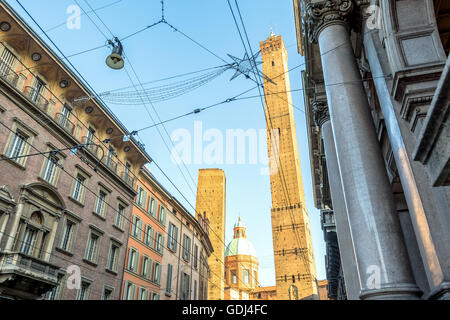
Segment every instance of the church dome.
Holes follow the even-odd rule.
[[[225,257],[237,255],[247,255],[251,256],[256,257],[256,251],[253,245],[246,237],[246,226],[239,217],[237,222],[235,223],[234,228],[234,239],[230,242],[226,248]]]
[[[249,255],[255,257],[256,257],[256,251],[253,245],[250,241],[245,238],[234,238],[228,245],[225,252],[225,257],[237,255]]]

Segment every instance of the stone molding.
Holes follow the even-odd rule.
[[[348,17],[353,10],[354,5],[352,0],[325,0],[327,1],[311,2],[306,3],[306,7],[308,31],[308,38],[310,42],[317,42],[320,32],[326,27],[333,24],[342,24],[347,25]]]
[[[330,118],[328,106],[326,101],[320,100],[315,100],[312,102],[314,117],[314,119],[317,125],[317,126],[322,127],[323,124],[330,120]]]

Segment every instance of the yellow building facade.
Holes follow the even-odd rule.
[[[208,288],[208,300],[224,300],[224,280],[225,266],[224,262],[225,242],[225,208],[226,186],[226,180],[224,171],[220,169],[200,169],[198,177],[196,207],[196,215],[198,220],[200,215],[209,220],[210,225],[209,234],[211,243],[213,247],[214,251],[208,259],[209,270],[210,274]]]
[[[311,238],[308,214],[306,210],[297,139],[287,61],[287,52],[281,36],[277,36],[272,33],[266,41],[260,42],[263,63],[264,83],[269,155],[271,176],[270,174],[272,202],[271,216],[276,278],[277,299],[285,300],[312,299],[318,299],[318,294],[316,280],[316,271]]]

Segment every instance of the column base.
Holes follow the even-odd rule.
[[[450,300],[450,282],[441,282],[438,286],[433,289],[427,296],[426,299],[431,300]]]
[[[422,295],[422,291],[414,284],[388,284],[383,286],[379,289],[372,289],[362,290],[360,294],[360,299],[363,300],[420,300]]]

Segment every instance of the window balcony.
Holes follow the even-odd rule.
[[[58,285],[58,279],[57,275],[59,268],[56,266],[34,257],[32,257],[22,253],[10,253],[0,252],[0,283],[4,289],[3,290],[3,294],[11,296],[21,299],[36,299],[44,294]]]
[[[69,120],[67,116],[61,113],[56,113],[55,115],[55,119],[58,124],[62,127],[69,133],[73,136],[75,131],[75,125]]]
[[[4,62],[0,61],[0,77],[7,81],[8,83],[14,87],[17,87],[18,82],[19,78],[19,75],[14,71],[6,64]]]
[[[134,188],[135,182],[136,182],[136,178],[132,176],[130,172],[126,170],[124,170],[120,176],[129,186]]]
[[[118,170],[118,163],[115,161],[110,157],[106,157],[105,159],[105,163],[113,172],[117,174]]]
[[[86,144],[85,148],[89,150],[91,152],[97,157],[98,157],[99,151],[101,148],[98,144],[100,143],[96,141],[95,142],[94,138],[90,138],[86,136],[83,136],[81,139],[81,144]]]
[[[33,87],[29,86],[26,86],[23,91],[23,92],[27,98],[31,100],[37,106],[46,113],[50,112],[49,111],[48,109],[49,103],[49,101],[40,94],[40,92]]]

